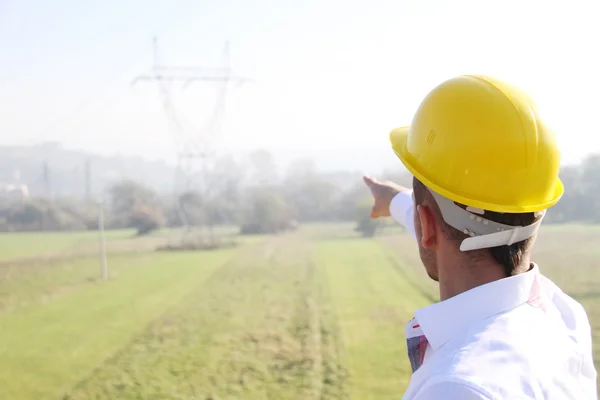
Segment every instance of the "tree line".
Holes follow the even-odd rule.
[[[224,225],[238,225],[242,233],[274,233],[293,228],[299,223],[316,222],[355,221],[358,230],[367,236],[373,235],[381,226],[381,222],[369,219],[371,203],[368,191],[362,181],[361,173],[348,171],[334,174],[319,171],[311,159],[296,160],[283,173],[275,163],[271,154],[265,151],[256,151],[252,155],[249,163],[242,163],[231,156],[225,156],[216,160],[211,167],[191,181],[188,189],[175,195],[155,192],[146,183],[129,180],[116,181],[106,188],[104,197],[105,225],[107,229],[133,228],[141,235],[163,227],[190,227]],[[49,198],[35,197],[24,201],[0,200],[0,231],[44,231],[93,230],[98,228],[99,205],[74,198]],[[563,167],[561,177],[565,186],[565,194],[559,203],[549,211],[545,223],[600,223],[600,154],[586,158],[580,165]],[[410,186],[410,177],[399,168],[382,172],[379,177]]]

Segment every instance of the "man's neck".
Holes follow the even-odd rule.
[[[467,260],[463,257],[459,257],[463,260],[456,260],[461,262],[451,264],[445,263],[439,266],[438,272],[439,276],[440,301],[443,301],[482,285],[506,278],[506,273],[501,265],[491,259]],[[522,263],[516,269],[514,275],[526,272],[530,269],[530,262],[529,257],[525,257]]]

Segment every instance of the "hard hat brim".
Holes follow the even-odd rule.
[[[564,191],[564,187],[561,180],[557,178],[552,200],[545,203],[525,206],[521,205],[517,206],[511,205],[489,203],[462,196],[447,190],[430,180],[423,172],[419,170],[413,156],[408,152],[408,139],[410,128],[409,126],[394,128],[389,135],[392,148],[394,152],[411,174],[415,177],[428,188],[449,199],[461,204],[490,211],[505,213],[520,213],[533,212],[545,210],[556,204],[560,199]]]

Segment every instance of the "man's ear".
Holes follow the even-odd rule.
[[[417,205],[417,214],[420,222],[421,232],[421,244],[423,248],[427,249],[435,247],[437,245],[436,226],[436,221],[435,216],[432,211],[428,206],[424,205]]]

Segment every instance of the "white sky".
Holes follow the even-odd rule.
[[[600,37],[600,1],[500,0],[496,1],[434,0],[400,1],[305,0],[301,2],[260,0],[186,1],[133,0],[77,1],[0,0],[0,144],[29,144],[47,140],[61,141],[67,146],[108,154],[117,152],[155,158],[171,158],[174,153],[168,125],[155,84],[130,85],[135,76],[149,71],[152,61],[151,37],[158,34],[163,58],[169,64],[219,66],[224,40],[230,39],[232,65],[237,73],[256,80],[230,93],[221,145],[233,151],[263,147],[280,154],[292,155],[320,150],[322,155],[337,151],[338,162],[347,166],[394,160],[388,147],[388,131],[395,126],[408,124],[422,97],[437,83],[461,73],[482,73],[512,81],[533,95],[556,130],[565,162],[574,162],[589,152],[600,151],[600,132],[595,119],[600,110],[600,59],[598,52]],[[173,99],[181,117],[197,128],[205,121],[219,86],[196,83],[184,90],[174,90]]]

